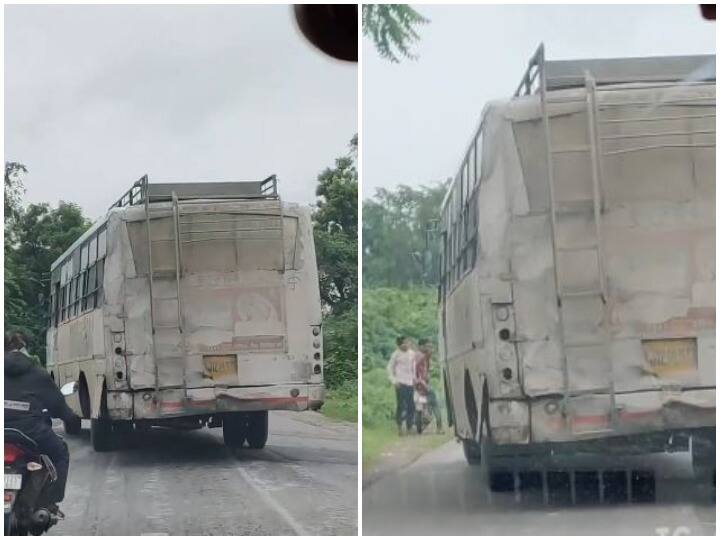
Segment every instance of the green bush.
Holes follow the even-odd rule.
[[[362,397],[363,403],[363,426],[372,427],[376,427],[384,425],[393,425],[395,412],[395,392],[388,378],[385,368],[375,368],[363,372],[363,393]]]
[[[363,370],[385,366],[394,350],[397,336],[404,335],[416,341],[422,338],[431,338],[437,350],[437,291],[432,287],[418,287],[406,289],[384,288],[364,288],[363,293]]]
[[[358,403],[357,380],[347,380],[338,386],[332,389],[328,390],[325,402],[322,408],[322,412],[327,416],[350,422],[357,422]]]
[[[323,332],[325,359],[324,381],[327,387],[331,389],[338,388],[348,381],[353,382],[357,386],[357,376],[358,372],[357,363],[358,354],[357,347],[357,308],[355,307],[340,314],[327,316],[324,321]]]

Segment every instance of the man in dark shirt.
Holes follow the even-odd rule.
[[[4,416],[5,428],[15,428],[35,441],[38,445],[41,453],[45,454],[52,460],[58,475],[57,481],[52,484],[45,495],[49,504],[58,503],[63,500],[69,467],[69,453],[65,441],[55,433],[43,410],[47,410],[47,415],[54,418],[59,418],[68,423],[78,422],[79,418],[67,405],[63,396],[51,378],[42,368],[36,367],[30,357],[24,353],[27,345],[25,337],[21,333],[16,333],[6,340],[5,355],[5,364],[4,397],[5,401]]]
[[[436,422],[436,430],[439,434],[443,432],[441,415],[438,402],[435,394],[431,387],[430,374],[430,364],[433,351],[432,343],[429,339],[423,338],[418,341],[419,350],[416,354],[414,370],[415,387],[420,394],[427,395],[429,405]]]

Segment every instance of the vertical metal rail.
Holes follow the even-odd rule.
[[[153,273],[152,252],[152,241],[150,219],[149,194],[147,187],[147,176],[145,176],[145,188],[144,205],[146,217],[146,230],[148,246],[148,277],[150,301],[150,319],[152,335],[152,345],[153,361],[155,369],[155,395],[154,399],[156,400],[159,392],[159,368],[157,360],[157,350],[155,337],[156,331],[154,317]]]
[[[603,303],[605,304],[608,298],[607,294],[606,277],[604,269],[605,267],[602,246],[602,237],[601,216],[603,203],[602,199],[599,157],[597,126],[596,118],[597,112],[597,108],[594,78],[586,70],[585,74],[588,124],[588,134],[590,145],[590,151],[592,168],[593,209],[597,243],[597,254],[599,270],[599,284],[601,291]]]
[[[183,363],[183,382],[184,394],[187,399],[187,366],[185,336],[182,313],[181,286],[181,246],[180,237],[179,206],[177,194],[173,190],[172,195],[173,219],[176,274],[177,313],[178,328],[182,355],[181,356]]]
[[[562,412],[563,416],[567,416],[569,393],[569,370],[568,359],[565,347],[563,314],[561,292],[559,285],[557,243],[556,239],[557,227],[556,202],[554,180],[554,168],[549,114],[547,100],[546,72],[544,68],[544,45],[541,44],[536,54],[541,102],[542,121],[544,130],[545,148],[548,171],[548,182],[551,224],[551,237],[553,257],[553,276],[557,299],[557,306],[559,331],[558,335],[562,354],[563,376],[563,399]]]
[[[610,369],[608,385],[610,393],[610,424],[613,429],[617,424],[617,414],[616,391],[614,382],[614,365],[613,358],[608,341],[607,328],[609,321],[607,309],[608,294],[606,278],[601,216],[604,207],[602,187],[602,178],[601,153],[599,145],[598,124],[598,112],[596,88],[596,82],[590,73],[586,70],[585,77],[587,98],[588,130],[592,168],[593,190],[593,204],[597,246],[596,250],[599,276],[599,284],[602,297],[603,317],[601,332],[603,339],[603,347]]]

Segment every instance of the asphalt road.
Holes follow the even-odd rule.
[[[49,531],[52,535],[355,535],[357,531],[357,430],[355,425],[332,421],[317,413],[270,413],[270,437],[264,450],[246,449],[233,453],[223,445],[221,428],[186,431],[155,429],[141,435],[126,449],[98,454],[91,449],[87,428],[77,437],[66,436],[71,456],[70,475],[65,499],[61,507],[67,518]]]
[[[460,445],[453,441],[427,454],[412,465],[372,484],[363,490],[363,535],[694,535],[715,535],[715,494],[712,483],[700,484],[693,480],[690,458],[687,453],[646,455],[629,458],[611,458],[579,457],[571,463],[566,462],[567,469],[559,474],[554,473],[550,486],[541,471],[547,464],[518,463],[517,485],[506,492],[491,492],[481,467],[471,467],[466,464]],[[568,484],[556,481],[571,473],[577,474],[574,499]],[[608,478],[607,500],[600,500],[597,478]],[[647,474],[634,477],[632,471],[641,471]],[[600,477],[593,477],[592,472],[600,470]],[[603,471],[613,471],[603,477]]]

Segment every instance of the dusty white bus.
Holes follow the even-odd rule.
[[[541,45],[513,99],[489,103],[445,199],[441,219],[442,253],[439,320],[441,351],[448,404],[468,462],[488,466],[491,488],[507,482],[512,456],[588,452],[612,453],[691,450],[697,474],[713,476],[715,461],[715,56],[563,61],[545,61]]]
[[[48,367],[58,386],[74,381],[76,392],[66,400],[81,417],[91,419],[91,439],[95,450],[110,450],[126,432],[156,424],[181,428],[222,427],[227,446],[263,448],[268,434],[268,409],[298,410],[318,409],[324,398],[320,297],[310,209],[280,201],[275,176],[259,182],[196,183],[176,184],[150,183],[144,176],[111,208],[104,219],[94,225],[51,266],[51,323],[47,335]],[[77,432],[79,425],[65,427]]]

